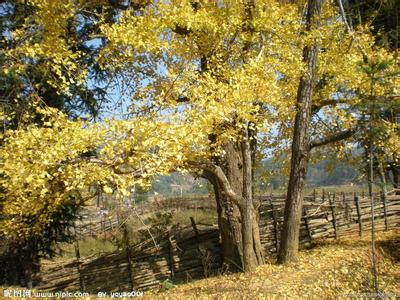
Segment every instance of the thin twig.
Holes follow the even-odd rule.
[[[152,234],[148,225],[145,224],[143,220],[138,213],[135,207],[132,207],[132,211],[133,210],[140,221],[145,227],[149,234],[154,244],[157,249],[160,249],[160,247],[156,242],[153,235]]]
[[[327,204],[328,202],[328,200],[325,201],[318,206],[314,212],[308,215],[308,217],[312,217],[312,216],[316,215],[323,205]]]

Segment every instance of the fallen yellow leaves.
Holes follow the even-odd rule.
[[[284,266],[275,264],[274,260],[271,260],[252,273],[246,273],[222,275],[181,285],[167,292],[146,294],[148,298],[171,299],[280,299],[285,297],[294,298],[344,298],[348,295],[354,295],[373,292],[373,285],[371,269],[369,237],[360,238],[354,237],[342,238],[336,240],[327,240],[313,245],[309,248],[301,252],[298,262]],[[400,269],[398,248],[392,246],[400,244],[400,231],[396,230],[391,232],[379,233],[377,244],[379,263],[379,277],[380,287],[383,292],[393,295],[400,295]]]

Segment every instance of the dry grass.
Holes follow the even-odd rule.
[[[224,275],[177,286],[177,287],[166,292],[147,294],[147,298],[170,299],[272,299],[285,297],[296,298],[344,298],[373,292],[373,278],[371,270],[371,261],[370,242],[369,238],[348,237],[337,240],[326,240],[314,245],[307,250],[302,251],[298,262],[284,266],[275,264],[273,260],[260,267],[253,273]],[[383,233],[378,233],[378,240],[377,244],[379,265],[379,283],[381,291],[395,299],[394,293],[400,298],[400,230]]]

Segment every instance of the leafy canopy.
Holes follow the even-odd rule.
[[[136,88],[129,96],[132,100],[129,118],[111,119],[96,124],[78,120],[72,121],[56,110],[33,105],[42,118],[41,122],[5,132],[0,151],[0,178],[2,210],[1,228],[4,235],[12,236],[40,235],[43,228],[52,223],[51,215],[70,200],[83,203],[100,191],[129,195],[131,187],[137,184],[146,185],[153,176],[177,170],[201,173],[203,163],[212,163],[214,158],[225,156],[224,145],[243,138],[243,130],[249,127],[259,133],[255,137],[262,151],[268,148],[278,152],[287,150],[294,118],[297,87],[304,70],[302,52],[305,45],[319,43],[321,51],[317,72],[319,80],[314,102],[323,108],[322,117],[335,126],[347,128],[357,123],[351,108],[364,99],[360,96],[369,90],[370,76],[359,67],[364,58],[359,46],[371,57],[390,60],[391,54],[375,47],[367,28],[361,28],[349,36],[332,2],[328,3],[321,20],[321,27],[305,33],[302,5],[284,4],[270,0],[256,1],[250,10],[240,1],[159,1],[121,11],[117,22],[111,24],[104,19],[99,21],[100,34],[108,41],[99,53],[98,62],[102,69],[121,79],[123,86]],[[72,82],[85,80],[85,70],[78,70],[74,62],[80,51],[71,51],[60,37],[65,35],[68,23],[87,2],[67,0],[59,2],[47,0],[26,1],[37,10],[34,23],[43,28],[41,35],[21,40],[21,47],[6,54],[20,59],[10,60],[11,68],[23,73],[26,59],[41,59],[45,61],[44,68],[54,70],[56,75],[50,83],[62,91]],[[343,99],[341,105],[323,106],[326,100]],[[21,31],[30,31],[28,26],[12,32],[16,37],[25,36]],[[376,89],[376,94],[384,94],[389,91],[383,86]],[[316,136],[325,134],[327,129],[316,127]]]

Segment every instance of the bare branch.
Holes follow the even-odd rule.
[[[86,162],[95,164],[111,168],[115,174],[122,175],[129,175],[137,177],[142,177],[143,172],[140,168],[138,169],[127,169],[123,170],[118,166],[124,166],[122,165],[117,165],[116,160],[109,160],[107,161],[99,159],[95,157],[79,157],[63,162],[66,163],[73,164],[81,162]]]
[[[349,129],[347,130],[341,131],[329,136],[326,136],[325,138],[317,140],[312,141],[309,146],[310,148],[310,150],[316,147],[318,147],[326,145],[330,143],[337,142],[346,139],[350,137],[356,133],[356,129]]]
[[[189,97],[185,96],[179,96],[177,100],[175,101],[178,103],[185,103],[190,102],[190,101]]]
[[[347,30],[349,33],[353,31],[353,29],[350,25],[347,20],[346,14],[341,0],[338,0],[339,7],[341,16],[342,16],[342,19],[345,25]]]
[[[322,108],[326,106],[335,106],[338,104],[349,103],[349,100],[347,99],[331,99],[329,100],[325,100],[317,104],[312,105],[312,114],[316,114]]]

